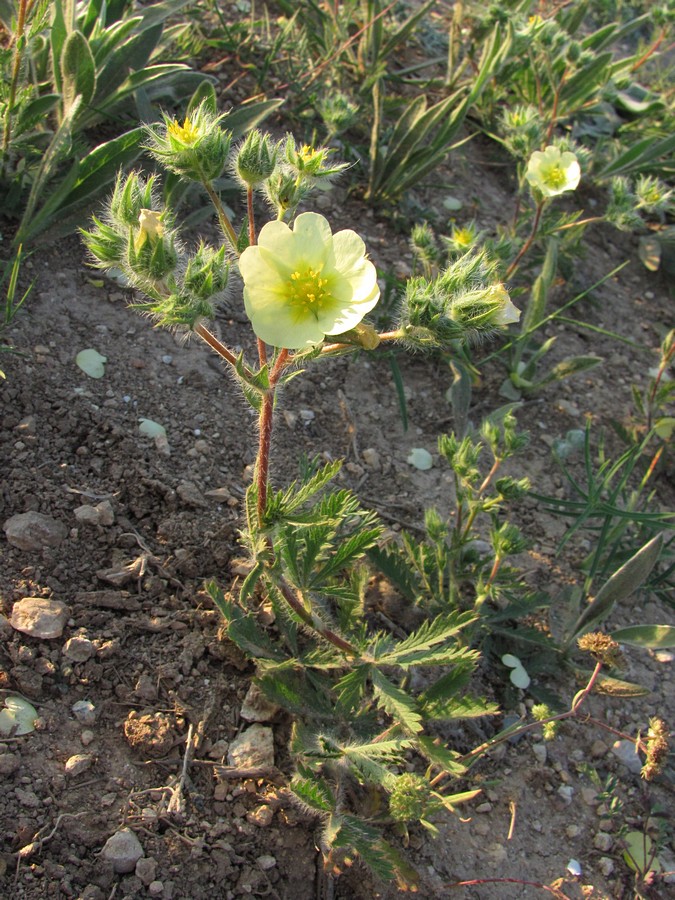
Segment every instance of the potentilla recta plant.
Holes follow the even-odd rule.
[[[394,342],[414,350],[437,348],[452,352],[466,342],[495,335],[520,315],[484,254],[468,254],[433,277],[416,277],[407,283],[395,328],[381,333],[366,320],[380,299],[377,271],[362,237],[354,229],[333,229],[327,218],[310,210],[296,212],[315,187],[324,186],[344,169],[327,148],[299,145],[291,135],[279,141],[255,129],[236,147],[211,95],[181,120],[169,118],[146,128],[148,150],[161,167],[202,187],[212,202],[224,237],[216,248],[182,235],[174,211],[163,206],[156,175],[120,174],[107,206],[82,235],[96,266],[120,271],[138,294],[133,305],[161,325],[193,331],[222,358],[258,419],[258,448],[253,480],[246,493],[242,541],[250,560],[248,573],[235,590],[209,585],[209,592],[226,619],[226,634],[255,662],[257,686],[295,718],[290,747],[296,766],[288,786],[295,800],[322,822],[320,846],[328,870],[338,872],[357,854],[379,875],[411,886],[417,877],[381,832],[387,824],[403,831],[411,820],[435,831],[430,817],[477,792],[450,793],[445,786],[465,771],[458,754],[437,739],[438,722],[494,713],[489,703],[466,696],[466,684],[478,657],[460,634],[477,617],[474,611],[446,610],[407,634],[369,629],[365,617],[366,555],[383,533],[375,513],[363,508],[352,491],[330,486],[341,465],[309,463],[295,482],[281,487],[272,483],[270,459],[276,402],[285,384],[311,364],[340,354],[373,353]],[[224,297],[242,303],[253,332],[249,350],[238,352],[207,325]],[[236,229],[214,186],[225,169],[234,172],[241,183],[247,212],[241,227]],[[420,667],[440,674],[412,690],[410,672]],[[260,196],[267,200],[270,218],[258,231],[256,211]],[[257,613],[262,606],[273,615],[274,627],[263,624]]]

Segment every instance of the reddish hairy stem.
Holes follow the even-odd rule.
[[[512,276],[517,269],[520,261],[531,246],[536,236],[544,204],[542,200],[537,206],[530,235],[512,263],[508,267],[505,277],[507,279]]]
[[[276,583],[284,598],[297,615],[328,641],[343,652],[352,656],[359,656],[358,651],[347,641],[324,626],[321,622],[317,621],[296,596],[290,586],[285,581],[281,580]]]
[[[270,373],[270,384],[269,389],[264,395],[259,418],[259,447],[256,468],[258,526],[262,527],[267,500],[269,473],[269,462],[273,421],[273,414],[275,391],[279,378],[288,361],[289,353],[287,349],[281,349]]]

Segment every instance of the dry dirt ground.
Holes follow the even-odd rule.
[[[280,714],[274,722],[276,775],[248,779],[225,769],[228,745],[246,725],[239,715],[253,670],[219,635],[219,617],[202,588],[212,578],[228,588],[237,572],[237,535],[244,486],[254,459],[255,425],[217,359],[205,347],[156,330],[128,309],[129,295],[113,283],[94,284],[78,240],[71,238],[36,252],[25,269],[36,287],[6,337],[18,351],[1,359],[8,378],[0,387],[0,525],[18,513],[37,511],[61,524],[57,545],[19,549],[0,535],[1,687],[29,698],[40,712],[38,731],[0,743],[0,895],[10,898],[230,898],[250,896],[284,899],[397,897],[395,887],[376,883],[358,863],[335,882],[322,873],[312,822],[286,802],[288,720]],[[481,798],[440,823],[439,839],[413,828],[405,853],[421,874],[420,896],[499,899],[551,896],[539,888],[487,880],[501,877],[548,884],[560,878],[567,897],[624,898],[634,895],[616,831],[582,767],[588,762],[603,780],[614,773],[625,808],[621,820],[639,828],[653,803],[672,810],[672,783],[665,777],[648,789],[612,751],[613,736],[574,721],[545,747],[536,734],[498,748],[476,766],[468,783],[484,788]],[[375,354],[321,364],[288,385],[276,431],[273,478],[280,485],[295,474],[299,453],[346,459],[341,479],[379,511],[391,529],[420,526],[425,503],[448,509],[451,481],[435,454],[437,435],[452,427],[448,364],[433,358],[400,356],[411,427],[403,431],[389,365]],[[594,325],[617,331],[638,347],[575,326],[551,326],[545,334],[559,336],[551,358],[590,352],[604,356],[604,365],[526,401],[518,412],[519,425],[530,432],[530,443],[517,468],[542,492],[565,497],[566,485],[551,456],[551,443],[591,417],[597,433],[631,412],[630,384],[644,385],[663,332],[673,326],[672,301],[660,276],[646,273],[637,259],[636,240],[603,228],[593,236],[569,283],[558,286],[555,301],[560,304],[628,258],[628,266],[581,303],[575,314]],[[673,654],[629,651],[627,677],[645,684],[650,694],[637,700],[592,697],[589,711],[633,735],[656,713],[675,723]],[[554,594],[572,579],[585,546],[579,541],[555,557],[567,524],[528,501],[515,510],[531,546],[522,561],[532,582]],[[491,229],[511,211],[513,186],[476,146],[470,161],[447,175],[447,190],[464,202],[460,217]],[[405,238],[387,221],[342,196],[337,186],[329,200],[332,227],[357,227],[379,267],[405,274],[412,263]],[[62,635],[49,639],[30,638],[9,625],[13,604],[28,596],[63,601],[69,614]],[[110,836],[125,826],[137,834],[145,860],[135,872],[117,875],[100,852]],[[673,608],[640,595],[615,612],[611,625],[674,621]],[[505,692],[506,672],[491,660],[483,661],[480,688],[520,715],[530,695]],[[497,392],[504,371],[493,360],[474,396],[473,422],[503,403]],[[231,345],[251,343],[236,291],[215,325]],[[467,750],[502,727],[501,717],[455,733],[457,749]],[[75,356],[90,347],[107,356],[104,378],[91,379],[75,365]],[[673,470],[665,467],[654,484],[663,509],[673,509]],[[412,447],[425,447],[436,457],[433,469],[418,472],[406,460]],[[165,443],[139,434],[140,418],[155,420],[167,428]],[[185,742],[189,727],[201,735],[196,755],[184,773]],[[563,672],[549,685],[569,699],[579,687]],[[439,185],[417,196],[422,208],[439,199]],[[580,878],[566,871],[572,857],[582,865]],[[486,883],[450,889],[448,884],[473,879]],[[36,841],[31,851],[18,865],[16,852]],[[651,896],[667,897],[670,886],[659,884]]]

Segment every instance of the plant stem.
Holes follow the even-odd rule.
[[[538,229],[545,201],[541,200],[538,204],[536,210],[530,235],[525,242],[514,260],[509,266],[505,275],[505,279],[511,277],[517,269],[520,261],[529,249],[535,239]]]
[[[473,886],[485,884],[495,884],[499,883],[508,884],[515,884],[537,888],[547,892],[559,900],[571,900],[568,896],[558,889],[542,883],[522,880],[511,878],[481,878],[443,884],[443,888],[449,889],[466,886]]]
[[[216,210],[220,226],[225,236],[228,240],[233,250],[239,255],[238,248],[238,240],[237,235],[219,197],[210,182],[204,181],[203,185]]]
[[[273,422],[273,412],[276,386],[283,370],[288,363],[289,353],[288,349],[281,349],[277,357],[269,376],[269,388],[263,397],[259,419],[259,446],[256,464],[257,509],[258,527],[262,529],[267,500],[269,473],[269,463]]]
[[[224,345],[202,324],[198,322],[194,329],[195,333],[217,353],[231,365],[236,366],[237,359],[233,352]],[[249,372],[248,374],[253,374]]]
[[[299,617],[314,630],[340,650],[345,653],[355,657],[359,656],[359,651],[355,648],[347,641],[328,628],[304,606],[295,594],[292,588],[282,579],[275,580],[275,582],[288,604]]]
[[[470,761],[503,742],[512,738],[534,730],[552,722],[557,722],[578,716],[580,708],[592,691],[599,676],[602,668],[602,662],[597,662],[593,671],[586,685],[573,699],[569,710],[553,716],[524,725],[505,734],[498,735],[480,745],[457,760],[460,762]],[[633,738],[629,735],[612,728],[605,723],[590,716],[585,716],[584,721],[595,725],[635,744],[638,749],[645,750],[644,742],[638,738]],[[444,778],[448,773],[443,771],[430,782],[432,787]]]
[[[9,93],[3,130],[2,149],[2,174],[4,175],[11,134],[12,117],[21,65],[23,47],[21,42],[24,35],[26,19],[27,0],[19,0],[15,40],[15,44]]]
[[[247,188],[247,200],[248,230],[249,246],[255,245],[257,241],[253,203],[253,190],[249,185]],[[261,367],[267,364],[267,348],[265,343],[258,337],[257,342],[259,361]]]

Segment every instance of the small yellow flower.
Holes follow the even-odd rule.
[[[305,144],[301,148],[298,155],[304,164],[309,163],[318,155],[318,151],[309,145]]]
[[[141,209],[139,217],[139,230],[134,242],[136,252],[139,252],[148,239],[153,242],[162,237],[164,233],[164,227],[161,220],[163,214],[149,209]]]
[[[490,299],[498,300],[501,304],[501,306],[495,315],[493,321],[495,325],[504,326],[518,322],[520,318],[521,312],[512,302],[508,293],[502,284],[497,284],[490,287]]]
[[[529,184],[545,197],[552,197],[577,188],[581,176],[580,166],[574,153],[568,152],[561,152],[559,148],[549,144],[544,151],[535,151],[530,158],[525,176]]]
[[[167,134],[173,137],[180,142],[187,145],[193,145],[200,135],[199,130],[194,124],[189,117],[186,117],[182,126],[179,123],[175,118],[172,122],[167,124]]]
[[[289,349],[303,349],[321,343],[326,335],[338,335],[355,328],[379,300],[375,266],[367,259],[364,241],[352,230],[343,230],[333,235],[327,220],[319,214],[308,212],[297,217],[292,229],[282,221],[269,222],[261,230],[258,243],[245,249],[239,260],[239,268],[244,284],[244,299],[246,311],[256,335],[269,345]]]

